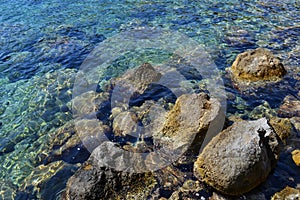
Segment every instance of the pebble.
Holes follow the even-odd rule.
[[[295,164],[299,167],[300,167],[300,150],[294,150],[292,153],[292,158]]]

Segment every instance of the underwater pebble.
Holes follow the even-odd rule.
[[[63,105],[60,109],[61,112],[68,112],[69,111],[69,107],[67,105]]]

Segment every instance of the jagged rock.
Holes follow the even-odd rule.
[[[288,186],[287,187],[282,190],[282,191],[275,193],[273,197],[272,196],[272,200],[295,200],[300,198],[300,190],[298,189],[292,188]]]
[[[300,117],[294,117],[290,119],[290,120],[294,127],[298,135],[300,135]]]
[[[115,166],[120,164],[118,159],[124,158],[121,154],[124,152],[112,142],[105,142],[94,150],[88,161],[84,164],[82,168],[75,173],[68,181],[64,199],[78,199],[82,200],[86,199],[90,200],[99,199],[129,199],[134,197],[140,199],[146,199],[152,190],[156,182],[151,172],[145,173],[129,173],[121,170],[117,170],[108,165],[110,164]],[[116,169],[126,168],[128,166],[120,166]],[[110,156],[105,154],[110,153]],[[121,155],[121,157],[117,157]]]
[[[233,80],[239,87],[246,83],[261,81],[276,81],[281,79],[286,73],[286,71],[283,65],[278,58],[273,55],[269,50],[261,48],[257,48],[257,49],[244,52],[238,55],[236,59],[232,65],[229,69],[231,76]]]
[[[158,72],[155,69],[152,65],[148,63],[145,63],[142,65],[133,72],[133,74],[126,74],[123,78],[130,81],[140,94],[146,89],[149,84],[154,83],[159,81],[162,75]]]
[[[194,173],[197,178],[225,194],[234,195],[240,195],[249,191],[261,183],[265,181],[267,177],[277,162],[279,155],[279,144],[278,137],[270,126],[265,118],[253,121],[238,121],[228,128],[223,131],[211,140],[200,155],[194,165]]]
[[[205,138],[206,132],[210,124],[216,117],[220,111],[220,104],[217,99],[211,98],[205,93],[201,93],[199,94],[186,94],[179,97],[176,102],[174,106],[168,114],[161,133],[162,135],[155,137],[160,138],[161,142],[168,146],[171,146],[171,149],[185,149],[194,141],[195,137],[201,145],[204,138]]]
[[[285,143],[288,137],[291,135],[292,129],[293,128],[291,123],[289,119],[287,118],[272,117],[269,121],[271,126],[272,126],[279,137],[283,143]]]
[[[300,117],[300,100],[291,95],[289,95],[285,97],[282,104],[279,108],[278,113],[281,117],[289,117],[287,118],[296,117],[294,116]]]
[[[294,150],[292,153],[292,158],[295,164],[300,167],[300,150]]]

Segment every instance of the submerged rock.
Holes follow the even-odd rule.
[[[279,107],[278,114],[283,117],[290,117],[288,118],[295,117],[300,117],[300,100],[291,95],[289,95],[285,97],[281,106]]]
[[[240,121],[236,122],[231,126],[213,138],[200,155],[194,165],[194,173],[197,178],[223,193],[231,195],[240,195],[247,192],[264,182],[275,165],[279,156],[279,143],[277,135],[270,126],[265,118],[254,121]]]
[[[148,138],[160,131],[162,127],[165,120],[165,115],[167,111],[160,102],[155,102],[151,100],[146,100],[140,107],[136,106],[132,107],[127,111],[120,112],[116,109],[113,110],[113,114],[110,116],[113,120],[113,131],[115,136],[127,136],[129,135],[138,138]]]
[[[271,107],[267,101],[264,101],[263,104],[260,105],[254,108],[249,114],[250,119],[254,120],[265,117],[268,119],[269,119],[277,115],[277,114],[276,110],[271,108]]]
[[[93,91],[89,91],[75,97],[71,102],[72,103],[72,107],[73,117],[90,118],[96,118],[96,113],[100,108],[101,104],[102,104],[109,99],[109,94],[107,93],[97,93]]]
[[[298,189],[292,188],[288,186],[287,187],[282,190],[282,191],[275,193],[275,194],[272,198],[272,200],[295,200],[300,198],[300,190]]]
[[[152,83],[157,82],[159,81],[162,75],[158,72],[156,70],[152,65],[148,63],[145,63],[138,68],[131,74],[131,73],[126,74],[123,78],[129,81],[137,90],[140,94],[144,92],[148,85]]]
[[[69,164],[62,161],[57,161],[51,163],[47,165],[40,165],[34,168],[29,176],[25,178],[20,188],[22,191],[26,191],[26,190],[30,191],[32,189],[39,199],[53,199],[57,198],[59,192],[65,188],[65,185],[67,181],[66,177],[70,177],[78,168],[78,166]],[[50,191],[45,188],[48,188],[51,187],[51,191]],[[33,188],[30,187],[33,186]]]
[[[157,83],[163,75],[155,69],[152,65],[148,63],[144,63],[144,64],[135,69],[127,71],[123,76],[116,78],[111,80],[111,86],[113,87],[114,93],[123,94],[120,96],[123,96],[127,94],[127,93],[131,95],[135,93],[137,94],[141,94],[148,88],[150,84]]]
[[[96,119],[75,119],[68,122],[64,125],[48,134],[47,142],[47,146],[41,149],[36,159],[37,163],[49,163],[58,160],[62,159],[67,162],[76,163],[80,161],[85,161],[88,157],[89,152],[91,152],[99,145],[104,141],[108,140],[105,134],[110,133],[110,127],[106,126],[100,121]]]
[[[178,190],[174,191],[169,199],[170,200],[187,199],[203,199],[205,194],[203,185],[198,181],[190,180],[188,180],[183,183],[183,185]],[[204,195],[202,194],[203,192],[204,194]]]
[[[286,71],[283,65],[278,58],[273,55],[269,50],[261,48],[256,49],[247,51],[238,55],[236,59],[229,70],[231,72],[231,76],[233,80],[237,85],[238,87],[244,85],[248,83],[262,81],[277,81],[281,79],[286,73]]]
[[[134,112],[124,111],[126,112],[122,112],[115,117],[113,121],[113,131],[116,137],[117,136],[124,136],[129,135],[138,134],[138,119]]]

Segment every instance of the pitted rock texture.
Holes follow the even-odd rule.
[[[161,139],[167,141],[168,145],[172,145],[171,149],[185,148],[191,144],[197,137],[201,138],[199,142],[204,139],[207,130],[211,122],[216,118],[220,111],[220,104],[217,99],[211,98],[205,93],[201,93],[199,94],[186,94],[179,97],[176,102],[174,106],[168,114],[162,130],[162,135]]]
[[[284,67],[280,60],[276,57],[275,57],[273,53],[266,49],[262,48],[258,48],[254,50],[249,50],[238,55],[229,70],[231,73],[231,77],[237,86],[240,87],[246,83],[262,81],[277,81],[281,79],[287,72]]]
[[[278,110],[278,114],[282,117],[288,117],[286,118],[296,117],[300,117],[300,100],[295,97],[291,95],[289,95],[285,97],[282,104],[279,108]]]
[[[265,181],[267,177],[277,162],[279,155],[279,142],[278,137],[265,118],[254,121],[240,121],[236,122],[231,126],[223,131],[211,140],[200,155],[194,165],[194,173],[197,178],[225,194],[234,195],[240,195],[249,191]]]

